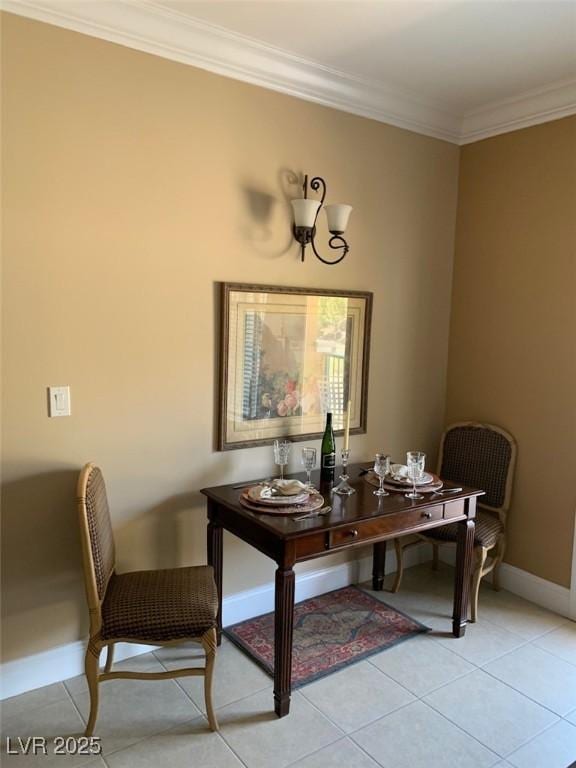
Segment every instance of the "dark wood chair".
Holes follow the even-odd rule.
[[[117,574],[115,568],[115,548],[104,479],[99,468],[90,463],[81,470],[77,490],[80,527],[83,555],[85,585],[90,618],[90,634],[85,660],[85,671],[89,688],[91,707],[85,735],[92,736],[97,718],[100,682],[117,678],[149,680],[167,679],[184,676],[204,676],[205,700],[209,724],[212,730],[218,730],[218,723],[213,710],[211,690],[216,650],[216,620],[218,601],[212,566],[185,567],[173,569],[141,571]],[[205,666],[154,673],[112,671],[114,644],[118,642],[157,645],[175,644],[184,641],[195,641],[203,646],[206,656]],[[100,672],[100,655],[105,646],[107,650],[105,672]]]
[[[442,479],[486,491],[479,499],[474,542],[475,560],[471,588],[471,621],[475,622],[477,618],[480,581],[488,573],[493,572],[493,588],[499,590],[498,570],[504,555],[506,544],[506,517],[510,504],[517,449],[515,440],[506,430],[493,425],[474,422],[459,422],[448,427],[441,438],[438,473]],[[433,545],[433,569],[438,568],[438,549],[440,545],[456,545],[457,523],[431,530],[410,541],[394,539],[398,567],[392,591],[397,592],[400,587],[403,573],[403,550],[423,540]],[[492,558],[487,564],[488,553]]]

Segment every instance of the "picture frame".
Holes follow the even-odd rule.
[[[319,439],[324,432],[327,411],[332,413],[335,434],[342,434],[348,404],[350,400],[350,434],[366,433],[370,338],[373,296],[372,292],[316,289],[236,283],[221,283],[221,310],[218,421],[217,450],[229,450],[271,444],[277,437],[297,441]]]

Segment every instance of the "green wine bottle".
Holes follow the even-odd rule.
[[[321,446],[321,471],[320,473],[321,481],[330,481],[334,479],[335,471],[335,466],[336,450],[334,434],[332,424],[332,413],[327,413],[326,418],[326,425]]]

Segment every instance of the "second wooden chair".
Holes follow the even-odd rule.
[[[485,495],[479,499],[474,544],[475,561],[471,589],[471,622],[477,620],[479,587],[482,577],[492,571],[494,588],[499,589],[498,570],[503,558],[506,544],[506,516],[510,505],[512,486],[516,457],[516,443],[512,435],[497,426],[473,422],[459,422],[448,427],[441,439],[438,473],[442,479],[486,491]],[[438,546],[443,545],[456,545],[457,523],[433,529],[418,536],[416,540],[404,542],[399,538],[394,540],[398,565],[395,582],[392,591],[397,592],[401,583],[403,572],[402,562],[404,549],[423,540],[433,544],[433,567],[438,568]],[[493,549],[494,553],[487,564],[487,556]]]

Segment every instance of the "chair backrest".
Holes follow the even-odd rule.
[[[501,428],[493,425],[474,422],[459,422],[448,427],[442,436],[439,459],[439,474],[441,478],[486,491],[485,495],[479,499],[479,505],[485,508],[498,513],[503,523],[510,504],[517,448],[515,439],[507,432]]]
[[[108,583],[115,569],[115,547],[104,480],[101,470],[90,462],[81,471],[78,482],[77,495],[81,540],[83,553],[85,586],[91,622],[91,635],[100,630],[101,620],[101,606],[105,596]]]

